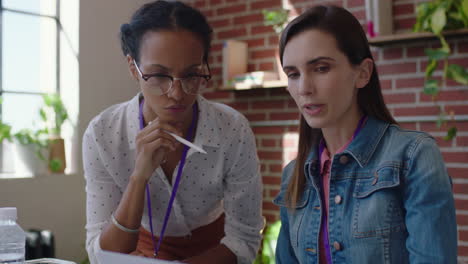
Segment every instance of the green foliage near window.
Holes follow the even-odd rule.
[[[11,132],[11,126],[5,123],[0,119],[0,144],[2,144],[3,140],[7,140],[11,142],[12,141]],[[0,105],[2,102],[2,98],[0,98]]]
[[[47,162],[47,157],[44,157],[42,151],[48,148],[49,141],[47,137],[47,131],[43,129],[36,130],[34,131],[31,129],[21,129],[20,131],[16,132],[13,136],[17,141],[19,143],[23,145],[31,145],[31,144],[35,146],[35,153],[37,157],[41,160],[45,162]]]
[[[267,26],[272,26],[274,30],[277,34],[280,34],[282,30],[283,30],[288,20],[289,11],[284,9],[279,9],[277,10],[262,10],[262,11],[264,18],[264,25]]]
[[[0,143],[4,141],[2,140],[7,140],[11,141],[11,126],[0,121]]]
[[[266,227],[263,233],[263,241],[262,246],[260,252],[257,256],[253,264],[275,264],[275,251],[278,237],[281,226],[280,220],[279,220],[271,224]]]
[[[440,90],[441,85],[445,85],[447,78],[464,85],[468,85],[468,70],[461,66],[456,64],[449,64],[448,59],[451,53],[451,49],[443,35],[443,30],[452,30],[468,28],[468,0],[436,0],[429,2],[425,2],[418,4],[416,11],[417,15],[417,20],[414,26],[414,31],[418,32],[422,31],[431,32],[437,36],[441,44],[441,48],[431,49],[426,49],[425,52],[429,59],[425,72],[425,83],[423,91],[426,95],[431,95],[435,101]],[[447,114],[442,109],[436,124],[439,128],[447,122],[447,115],[453,116],[454,113]],[[444,65],[442,78],[441,82],[433,77],[434,72],[440,63]],[[444,139],[449,141],[456,136],[457,127],[450,127]]]
[[[39,110],[39,114],[44,124],[50,123],[54,123],[54,127],[50,129],[45,125],[39,129],[24,128],[14,133],[11,131],[12,127],[8,124],[4,123],[0,120],[0,145],[5,140],[12,142],[13,138],[20,144],[25,145],[29,145],[31,144],[35,146],[35,153],[39,159],[45,162],[49,162],[50,171],[58,171],[62,166],[62,162],[57,159],[48,160],[48,157],[44,157],[43,150],[48,148],[50,141],[49,136],[54,135],[59,136],[61,132],[61,128],[63,124],[68,118],[68,113],[60,97],[56,94],[45,94],[43,97],[44,106]],[[0,104],[2,103],[2,99],[0,97]]]
[[[52,129],[46,131],[52,135],[61,136],[61,128],[64,123],[68,118],[68,113],[59,95],[57,94],[43,94],[43,99],[45,106],[40,109],[40,114],[41,118],[44,122],[48,123],[52,122],[54,125]]]

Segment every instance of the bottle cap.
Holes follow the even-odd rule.
[[[0,207],[0,218],[5,219],[12,219],[16,221],[17,219],[17,208],[13,207]]]

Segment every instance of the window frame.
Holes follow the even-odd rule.
[[[12,94],[29,95],[40,96],[45,94],[48,92],[22,91],[16,91],[12,90],[4,89],[3,84],[3,54],[4,52],[3,47],[3,43],[4,13],[5,11],[17,14],[21,14],[31,16],[42,18],[49,18],[54,20],[56,27],[55,37],[56,47],[56,58],[55,65],[56,63],[55,78],[56,83],[55,86],[55,92],[60,95],[60,83],[61,79],[60,78],[61,44],[60,35],[63,30],[60,20],[60,0],[49,0],[51,1],[55,1],[55,9],[56,7],[55,15],[47,15],[28,11],[20,10],[13,8],[7,8],[3,6],[3,0],[0,0],[0,98],[2,98],[4,94]],[[4,150],[1,142],[0,145],[0,174],[5,173],[10,174],[4,171],[3,162],[4,161],[3,154]],[[3,108],[1,103],[0,106],[0,122],[3,118]]]

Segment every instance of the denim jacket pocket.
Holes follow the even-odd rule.
[[[352,227],[354,237],[361,238],[366,237],[385,236],[392,232],[400,231],[405,229],[404,218],[404,214],[399,187],[400,183],[400,175],[401,167],[397,164],[390,164],[376,169],[371,177],[365,178],[357,179],[353,195],[355,199],[354,203]]]

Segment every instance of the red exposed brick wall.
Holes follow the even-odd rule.
[[[215,91],[204,94],[208,98],[226,103],[241,111],[251,122],[256,136],[264,185],[264,214],[269,222],[278,219],[278,208],[270,202],[278,192],[282,167],[294,158],[297,144],[297,128],[293,123],[267,126],[257,126],[257,121],[274,121],[297,120],[298,114],[296,106],[284,88],[260,89],[244,91]],[[249,46],[249,71],[264,70],[275,70],[274,54],[277,49],[278,38],[271,28],[263,25],[262,9],[281,8],[282,0],[185,0],[200,9],[208,18],[215,31],[212,54],[210,60],[214,76],[213,86],[218,88],[221,84],[222,43],[229,38],[247,41]],[[436,41],[415,41],[402,44],[394,44],[379,48],[373,48],[373,52],[381,79],[385,100],[395,118],[414,116],[432,116],[439,114],[439,109],[430,97],[421,93],[424,77],[424,70],[428,61],[424,54],[424,48],[439,46]],[[443,140],[446,128],[438,129],[434,122],[401,122],[402,126],[409,129],[423,130],[431,134],[437,139],[450,174],[454,181],[454,189],[456,201],[459,236],[459,255],[461,261],[468,260],[468,121],[461,121],[457,123],[458,137],[448,142]],[[455,110],[455,115],[468,115],[468,88],[449,81],[439,96],[439,102],[445,111]],[[394,33],[409,32],[415,21],[415,5],[422,0],[393,0]],[[364,25],[365,15],[364,0],[340,0],[336,1],[304,0],[289,0],[296,10],[292,13],[298,13],[315,4],[330,3],[348,8]],[[453,53],[451,60],[468,68],[468,38],[449,39]],[[441,76],[440,70],[436,75]]]

